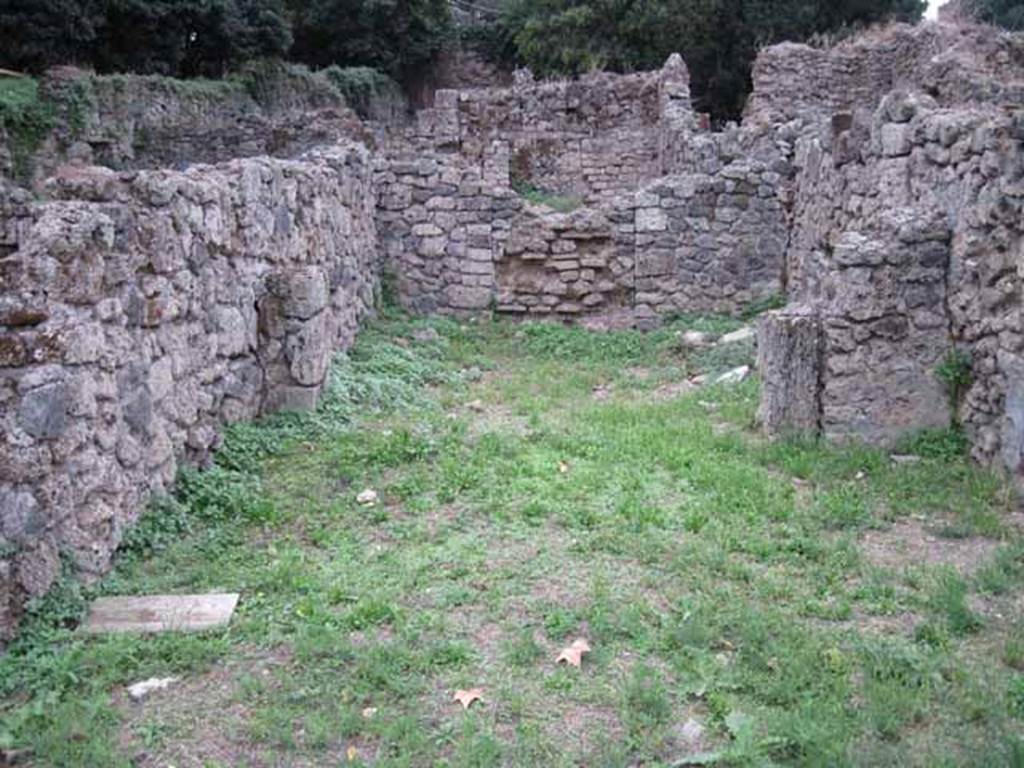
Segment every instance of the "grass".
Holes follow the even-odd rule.
[[[579,208],[582,204],[582,200],[578,197],[545,190],[524,182],[515,182],[513,186],[518,195],[524,200],[532,204],[546,206],[559,213],[569,213]]]
[[[1021,765],[1024,758],[1024,661],[1019,608],[1024,591],[1024,542],[1008,517],[1014,499],[1000,479],[972,466],[943,435],[925,435],[901,449],[919,448],[919,462],[892,462],[885,451],[804,440],[766,443],[751,428],[759,384],[681,390],[665,388],[722,361],[681,356],[675,335],[682,327],[729,331],[735,321],[683,317],[659,332],[597,334],[554,325],[470,324],[387,317],[365,331],[353,352],[334,366],[330,394],[318,412],[233,427],[211,471],[183,474],[176,498],[160,500],[128,538],[114,573],[88,589],[70,582],[34,607],[20,639],[0,661],[0,749],[27,749],[39,766],[228,765],[520,766],[825,765]],[[199,635],[84,638],[72,628],[95,594],[226,589],[243,593],[231,628]],[[955,528],[942,545],[990,553],[963,572],[923,557],[877,560],[862,542],[898,523],[927,537]],[[127,703],[123,686],[148,676],[183,678],[141,705]],[[580,636],[593,646],[579,670],[556,665],[559,650]],[[454,689],[483,687],[485,700],[466,711],[450,700]],[[355,496],[368,487],[379,492],[379,504],[360,506]]]

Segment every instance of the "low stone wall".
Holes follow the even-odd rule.
[[[54,200],[22,207],[16,220],[16,247],[0,259],[0,634],[7,636],[25,599],[45,593],[59,571],[59,555],[67,555],[86,578],[104,572],[124,530],[140,512],[148,493],[167,488],[181,461],[200,462],[217,443],[219,426],[273,409],[310,407],[320,393],[332,355],[352,342],[359,321],[372,307],[378,281],[371,159],[363,146],[349,145],[314,152],[297,161],[254,159],[173,171],[115,172],[107,169],[66,167],[49,185]]]
[[[605,206],[583,207],[567,214],[521,200],[509,186],[507,145],[496,141],[481,166],[459,154],[429,154],[378,164],[378,222],[389,271],[396,277],[400,301],[413,311],[464,314],[490,310],[518,316],[555,316],[563,319],[628,310],[640,326],[656,325],[660,316],[677,312],[738,312],[753,303],[783,293],[789,215],[778,190],[783,176],[763,164],[735,162],[715,176],[697,174],[665,178]]]

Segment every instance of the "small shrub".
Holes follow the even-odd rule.
[[[11,153],[13,178],[25,184],[31,180],[33,169],[33,156],[54,126],[54,115],[52,106],[40,101],[37,82],[31,78],[0,78],[0,131],[6,134]]]
[[[947,569],[941,573],[935,582],[929,602],[931,608],[937,615],[945,620],[950,631],[955,634],[960,635],[977,631],[981,626],[981,620],[971,611],[966,602],[967,586],[963,579],[953,570]]]
[[[1008,687],[1007,694],[1007,702],[1009,711],[1012,716],[1019,718],[1024,717],[1024,675],[1017,675],[1011,681]]]
[[[365,119],[385,119],[395,117],[406,111],[407,107],[405,96],[399,84],[389,76],[371,67],[360,66],[354,67],[345,67],[331,66],[318,73],[334,85],[343,96],[347,105]]]
[[[1003,660],[1005,664],[1013,669],[1024,672],[1024,640],[1016,639],[1007,640],[1003,653]]]
[[[521,198],[533,204],[544,205],[560,213],[568,213],[574,211],[582,205],[582,200],[578,197],[545,190],[525,182],[513,181],[513,188]]]
[[[947,392],[952,424],[959,425],[958,414],[959,405],[964,394],[971,384],[972,380],[972,361],[970,356],[966,351],[959,349],[951,349],[936,369],[935,374],[943,384]]]

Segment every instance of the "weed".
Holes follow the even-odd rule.
[[[513,184],[513,188],[520,197],[531,203],[548,207],[560,213],[568,213],[574,211],[582,205],[582,201],[579,197],[566,195],[548,191],[524,182],[517,182]]]
[[[38,84],[33,78],[0,78],[0,131],[6,133],[12,156],[14,178],[23,183],[30,182],[33,170],[33,155],[54,126],[54,115],[52,107],[39,99]]]
[[[973,379],[972,370],[972,360],[970,354],[961,349],[951,349],[936,368],[935,373],[946,389],[952,424],[959,426],[958,412],[962,397],[970,386]]]

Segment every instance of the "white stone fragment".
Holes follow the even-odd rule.
[[[167,677],[165,678],[150,678],[130,685],[127,689],[128,694],[131,699],[136,702],[141,701],[147,697],[152,692],[165,689],[180,679],[176,677]]]
[[[733,369],[721,375],[715,379],[715,384],[728,385],[733,385],[741,383],[747,379],[751,371],[750,366],[745,365]]]

